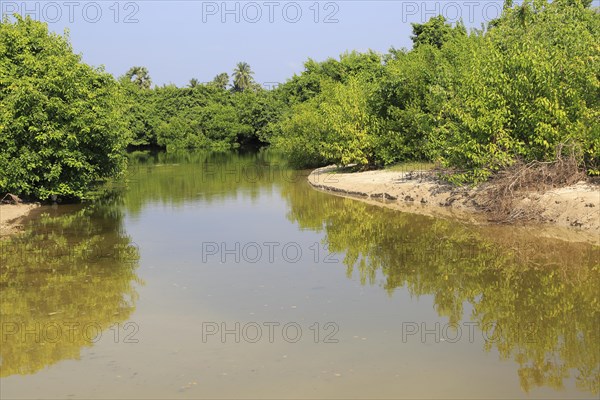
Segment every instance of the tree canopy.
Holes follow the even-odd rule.
[[[94,182],[117,174],[124,168],[124,147],[153,146],[169,150],[200,148],[225,149],[248,144],[270,144],[280,149],[298,166],[358,164],[363,167],[382,166],[405,161],[432,161],[455,172],[449,177],[454,183],[479,182],[520,160],[552,162],[568,152],[588,174],[600,175],[600,14],[588,0],[532,0],[516,5],[506,0],[501,16],[480,29],[468,32],[462,22],[449,24],[442,15],[421,24],[413,24],[413,49],[392,49],[386,54],[353,51],[319,62],[308,58],[303,71],[272,90],[266,90],[254,81],[254,72],[247,62],[238,62],[230,75],[222,72],[205,84],[193,77],[185,87],[166,85],[153,87],[148,68],[134,65],[117,82],[102,70],[85,65],[72,51],[67,37],[51,34],[43,23],[17,17],[13,24],[7,20],[0,25],[0,171],[0,192],[23,194],[45,199],[52,195],[81,197]]]
[[[152,82],[148,71],[146,67],[135,66],[126,72],[125,77],[130,81],[142,89],[149,89]]]
[[[254,80],[252,76],[254,73],[251,69],[250,65],[245,62],[239,62],[233,72],[233,91],[242,91],[250,89],[254,84]]]
[[[434,161],[457,172],[450,179],[457,183],[481,181],[518,160],[552,162],[569,152],[589,174],[600,174],[600,62],[600,13],[587,0],[535,0],[516,5],[506,2],[502,16],[481,30],[467,31],[461,22],[452,26],[440,15],[423,24],[413,24],[413,50],[392,50],[380,58],[371,52],[343,54],[339,60],[330,59],[320,63],[308,60],[303,73],[294,77],[277,89],[287,106],[274,123],[272,142],[301,165],[339,164],[384,165],[405,161]],[[343,118],[333,111],[341,93],[351,93],[361,87],[363,101],[347,107]],[[341,125],[341,119],[360,121],[359,125]]]
[[[49,33],[46,25],[28,18],[16,17],[14,24],[5,20],[0,25],[0,192],[10,192],[45,199],[53,195],[68,197],[83,197],[87,189],[96,181],[117,175],[123,170],[126,161],[123,151],[129,140],[127,129],[123,122],[123,96],[114,78],[99,68],[93,68],[83,63],[79,55],[74,54],[67,37]]]

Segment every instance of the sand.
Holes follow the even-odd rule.
[[[31,211],[39,206],[39,204],[26,204],[20,203],[18,204],[0,204],[0,237],[10,235],[19,232],[22,228],[21,223],[22,219],[28,215]]]
[[[313,187],[340,195],[358,198],[370,203],[403,211],[439,217],[450,217],[477,224],[490,224],[489,217],[480,208],[477,200],[478,188],[458,188],[432,179],[430,174],[424,171],[401,172],[382,170],[351,173],[338,172],[335,167],[326,167],[315,170],[309,175],[308,180]],[[600,187],[583,182],[574,185],[541,193],[530,193],[515,205],[516,209],[533,207],[540,210],[540,218],[534,222],[536,226],[543,224],[546,236],[553,236],[573,238],[600,243]],[[520,226],[528,224],[519,221]]]

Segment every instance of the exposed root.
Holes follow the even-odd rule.
[[[24,202],[17,196],[9,193],[8,193],[0,200],[0,203],[5,204],[20,204]]]
[[[552,189],[572,185],[587,178],[574,155],[566,157],[558,156],[556,160],[548,162],[534,161],[526,164],[520,161],[497,174],[486,184],[481,188],[479,204],[489,213],[490,220],[502,223],[508,223],[518,221],[528,221],[537,220],[541,222],[541,210],[527,202],[526,198],[533,193],[546,191]]]

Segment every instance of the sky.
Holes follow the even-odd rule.
[[[117,77],[124,74],[131,66],[146,66],[154,83],[159,85],[172,83],[184,87],[192,77],[205,83],[221,72],[231,73],[236,64],[241,61],[249,63],[255,73],[255,80],[267,87],[283,82],[303,70],[303,63],[309,58],[320,61],[352,50],[386,52],[391,46],[411,48],[411,22],[423,23],[433,16],[441,14],[451,21],[463,20],[468,27],[480,27],[481,23],[496,18],[501,11],[503,0],[467,1],[367,1],[363,0],[327,1],[260,1],[141,0],[131,1],[101,0],[90,1],[72,0],[38,1],[0,0],[0,10],[3,15],[16,13],[46,22],[51,30],[62,34],[67,28],[75,51],[82,54],[84,62],[96,66],[104,65],[105,69]]]

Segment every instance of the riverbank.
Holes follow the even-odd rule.
[[[21,224],[22,219],[28,215],[32,210],[40,206],[39,204],[31,203],[26,204],[21,203],[17,204],[0,204],[0,237],[11,235],[20,231],[22,227]]]
[[[313,171],[308,177],[308,181],[313,187],[340,195],[354,197],[370,203],[403,211],[438,217],[450,217],[477,224],[490,223],[490,217],[482,205],[484,201],[482,188],[459,188],[442,182],[434,178],[432,174],[426,171],[403,172],[383,170],[348,173],[340,172],[336,167],[325,167]],[[521,225],[541,224],[545,227],[558,227],[553,236],[575,236],[587,241],[600,242],[600,187],[583,182],[574,185],[544,192],[528,192],[514,202],[514,214],[531,214],[535,209],[535,219],[515,222]]]

